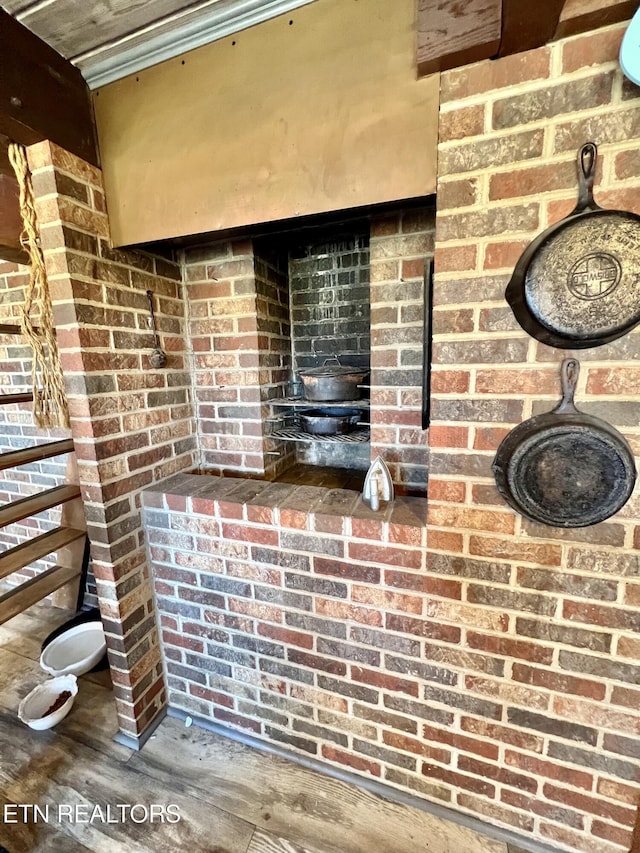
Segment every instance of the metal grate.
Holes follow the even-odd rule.
[[[371,401],[367,398],[362,398],[351,401],[313,401],[298,397],[285,397],[283,398],[274,398],[269,400],[268,403],[273,406],[277,406],[294,407],[299,406],[308,408],[335,407],[362,408],[368,409]]]
[[[327,435],[319,435],[307,433],[300,429],[292,428],[285,428],[269,434],[269,438],[274,439],[280,439],[292,441],[304,441],[311,442],[318,441],[340,443],[361,443],[370,441],[370,433],[369,429],[359,429],[347,434]]]

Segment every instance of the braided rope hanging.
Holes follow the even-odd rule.
[[[52,306],[43,255],[40,245],[32,184],[24,146],[10,142],[8,151],[10,161],[18,181],[20,206],[23,223],[23,233],[21,240],[30,258],[30,274],[21,315],[21,329],[32,348],[32,368],[33,414],[36,425],[41,428],[70,427],[69,415],[53,321]],[[38,318],[36,327],[33,316],[35,307]]]

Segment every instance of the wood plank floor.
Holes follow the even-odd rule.
[[[118,726],[107,672],[81,677],[79,693],[70,715],[52,731],[33,732],[16,719],[18,701],[46,677],[38,665],[41,641],[70,615],[43,604],[34,607],[0,627],[0,844],[10,853],[73,853],[86,850],[101,853],[388,853],[518,853],[513,848],[423,812],[387,801],[352,785],[329,778],[284,759],[251,748],[173,718],[165,719],[141,752],[135,753],[111,740]],[[145,820],[144,808],[121,817],[119,806],[144,805],[149,818],[151,804],[157,806],[155,821]],[[42,810],[36,822],[30,809],[26,823],[13,806],[35,804]],[[170,803],[178,806],[179,821],[169,823],[166,808]],[[80,820],[70,820],[60,806],[79,807]],[[103,809],[91,821],[94,806]]]

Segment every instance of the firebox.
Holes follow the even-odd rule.
[[[288,479],[292,469],[337,469],[347,478],[354,477],[358,489],[373,457],[380,455],[390,468],[396,488],[411,494],[425,494],[427,479],[427,433],[421,420],[424,343],[425,263],[433,248],[434,214],[432,206],[405,205],[362,213],[344,212],[328,220],[265,227],[254,232],[184,249],[184,275],[190,337],[193,351],[193,386],[200,472],[249,476],[267,480]],[[353,399],[312,401],[305,398],[301,373],[328,365],[362,372]],[[326,414],[328,404],[341,424],[334,434],[309,432],[303,420]]]
[[[269,456],[279,473],[299,465],[366,470],[370,457],[369,406],[370,337],[370,261],[368,220],[354,223],[288,233],[254,241],[258,298],[267,301],[267,317],[263,320],[270,345],[276,343],[275,357],[281,354],[283,367],[289,364],[284,383],[273,383],[267,388],[265,422]],[[324,375],[350,367],[362,371],[361,379],[347,398]],[[313,388],[320,388],[321,394],[311,394],[308,382],[299,373],[323,368]],[[278,325],[288,311],[290,335],[282,351]],[[326,393],[322,392],[320,382],[325,382]]]

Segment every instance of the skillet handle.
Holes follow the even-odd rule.
[[[554,414],[568,414],[579,413],[574,404],[574,398],[579,376],[580,369],[580,365],[577,359],[570,358],[563,360],[561,367],[561,375],[562,399],[559,405],[554,410]]]
[[[594,201],[593,190],[597,159],[597,147],[595,143],[591,142],[586,142],[579,150],[577,156],[578,188],[578,201],[576,206],[573,211],[569,214],[570,216],[590,210],[594,211],[603,209]]]

